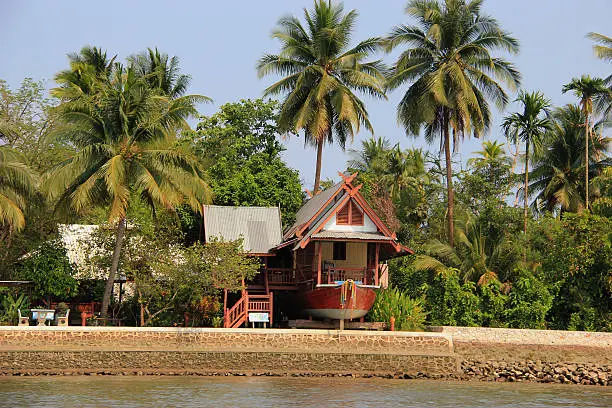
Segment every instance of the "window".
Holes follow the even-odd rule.
[[[334,242],[333,245],[333,259],[336,260],[346,260],[346,243],[344,242]]]
[[[348,225],[349,223],[349,204],[351,203],[347,203],[337,214],[337,224],[340,225]]]
[[[336,225],[364,225],[364,216],[362,211],[351,200],[337,213],[336,220]]]

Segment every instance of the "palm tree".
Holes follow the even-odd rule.
[[[458,223],[456,240],[457,246],[453,247],[438,240],[433,240],[427,243],[424,248],[427,255],[418,255],[414,265],[417,270],[425,271],[430,270],[440,274],[450,267],[459,269],[461,275],[465,281],[474,281],[481,285],[485,284],[494,279],[505,281],[509,279],[519,261],[515,253],[507,247],[504,237],[495,242],[490,242],[482,231],[481,225],[482,220],[474,217],[468,216],[466,220]]]
[[[448,211],[448,237],[450,245],[454,246],[454,196],[452,178],[451,145],[451,131],[455,150],[464,134],[474,133],[475,137],[482,134],[490,127],[491,119],[489,100],[501,109],[508,103],[508,97],[500,83],[504,83],[513,91],[518,85],[521,76],[510,62],[490,55],[495,49],[514,53],[518,52],[518,42],[501,29],[497,21],[481,12],[482,0],[410,0],[406,12],[418,21],[416,25],[403,25],[395,27],[385,40],[389,51],[404,44],[408,46],[395,63],[388,81],[388,87],[394,89],[406,83],[410,84],[397,108],[398,119],[409,134],[418,135],[421,127],[425,127],[425,138],[430,143],[439,138],[441,150],[445,152]]]
[[[73,53],[68,55],[70,67],[69,69],[61,71],[56,75],[55,80],[60,86],[54,89],[54,95],[62,100],[73,99],[77,99],[85,95],[93,95],[99,91],[99,86],[108,80],[112,72],[115,62],[116,56],[109,59],[105,51],[97,47],[86,46],[81,49],[79,53]]]
[[[128,63],[135,69],[139,76],[144,77],[149,86],[159,90],[169,97],[174,98],[184,95],[191,81],[191,76],[180,73],[178,57],[175,56],[171,58],[166,54],[159,52],[157,48],[154,49],[148,48],[147,51],[133,56],[128,57]]]
[[[496,163],[505,164],[509,162],[509,159],[504,149],[504,143],[500,143],[496,141],[491,142],[489,141],[485,141],[482,143],[483,151],[474,152],[482,157],[471,158],[467,161],[468,165],[483,165]]]
[[[584,75],[580,78],[573,78],[571,82],[563,86],[562,92],[572,91],[580,100],[579,104],[582,110],[584,117],[584,123],[586,142],[584,145],[585,149],[585,208],[589,210],[589,143],[591,129],[589,125],[590,116],[593,112],[593,106],[594,102],[599,103],[603,100],[610,100],[612,97],[612,91],[605,86],[605,81],[600,78],[592,78],[588,75]]]
[[[109,205],[109,222],[117,222],[116,241],[102,305],[102,315],[106,315],[113,285],[119,262],[121,248],[126,227],[126,215],[131,196],[139,195],[152,207],[171,209],[185,202],[196,211],[201,211],[201,204],[210,201],[210,192],[197,167],[197,161],[187,152],[175,147],[176,132],[189,127],[185,119],[196,114],[194,101],[206,98],[191,95],[174,98],[165,95],[164,91],[151,86],[147,77],[140,76],[135,69],[114,64],[111,72],[106,78],[99,76],[82,78],[86,84],[96,85],[85,90],[61,73],[58,79],[63,86],[51,91],[64,100],[58,108],[59,117],[68,125],[61,134],[77,147],[77,153],[49,172],[46,185],[49,196],[58,199],[58,205],[70,208],[79,212],[96,205]]]
[[[540,202],[549,212],[558,207],[560,211],[578,212],[585,208],[584,181],[582,175],[585,159],[582,153],[586,139],[584,135],[584,114],[580,107],[572,104],[556,110],[552,115],[553,123],[542,150],[534,155],[533,166],[529,188],[537,197],[535,203]],[[604,168],[612,164],[605,154],[612,141],[608,138],[596,136],[591,140],[589,172],[594,176],[600,174]]]
[[[351,173],[356,171],[361,173],[370,172],[377,176],[383,175],[387,166],[386,157],[391,148],[390,142],[387,138],[379,137],[378,138],[372,137],[372,138],[362,141],[362,146],[360,150],[350,149],[349,152],[353,158],[348,161],[348,168]]]
[[[525,179],[523,188],[524,190],[524,227],[523,232],[527,234],[529,195],[528,191],[529,183],[529,162],[530,146],[534,146],[535,151],[541,144],[543,137],[550,128],[551,124],[549,118],[550,101],[540,92],[533,92],[529,93],[522,91],[516,101],[523,105],[523,113],[517,112],[505,117],[503,122],[502,127],[506,136],[511,142],[516,144],[520,141],[525,142]]]
[[[342,3],[335,5],[322,0],[315,0],[313,11],[304,10],[305,27],[295,16],[287,16],[280,19],[272,37],[282,41],[281,52],[277,55],[265,54],[257,63],[258,75],[262,77],[271,74],[284,76],[281,80],[266,88],[265,95],[284,95],[278,122],[280,130],[284,132],[304,132],[305,142],[317,147],[317,158],[313,193],[319,192],[323,144],[337,142],[343,150],[348,139],[352,139],[362,124],[373,134],[372,128],[365,105],[352,91],[359,91],[377,98],[385,98],[383,67],[381,61],[363,62],[379,45],[379,38],[370,38],[350,48],[349,43],[358,13],[354,10],[344,14]]]
[[[5,146],[0,146],[0,227],[6,227],[9,231],[17,231],[23,229],[25,225],[24,209],[26,205],[26,199],[34,193],[34,179],[31,172],[25,164],[19,154],[13,150]]]
[[[593,49],[597,57],[603,60],[612,62],[612,38],[595,32],[591,32],[586,36],[590,39],[600,44],[597,45],[593,45]]]

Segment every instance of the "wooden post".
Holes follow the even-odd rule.
[[[379,285],[379,252],[380,244],[376,242],[375,259],[374,279],[374,285],[377,286]]]
[[[272,328],[273,322],[273,292],[270,292],[269,295],[269,314],[269,322],[270,328]],[[265,328],[265,324],[264,322],[264,326]]]
[[[316,243],[317,261],[317,284],[321,284],[322,272],[322,261],[321,257],[322,253],[322,245],[321,241]]]
[[[395,331],[395,320],[396,320],[394,316],[391,316],[390,319],[390,331]]]
[[[340,319],[339,328],[339,330],[343,331],[344,329],[344,319]]]
[[[224,311],[227,310],[227,300],[228,294],[227,289],[224,289],[224,298],[223,309]]]
[[[265,290],[266,294],[269,293],[269,289],[268,272],[268,262],[267,257],[264,257],[264,280]]]

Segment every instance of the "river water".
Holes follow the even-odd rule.
[[[255,377],[85,377],[0,377],[0,407],[136,407],[244,407],[253,408],[278,407],[486,407],[612,407],[612,390],[603,387],[566,386],[520,383],[505,384],[491,383],[372,379],[329,378]]]

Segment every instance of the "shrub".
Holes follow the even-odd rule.
[[[412,299],[405,293],[396,288],[390,288],[378,292],[375,302],[369,314],[369,320],[390,323],[391,317],[395,317],[395,326],[397,330],[406,331],[423,331],[426,315],[423,310],[422,299]]]
[[[509,296],[508,308],[506,312],[507,321],[510,327],[517,328],[546,329],[546,316],[552,305],[553,297],[550,293],[545,284],[541,281],[528,270],[520,269],[518,271],[519,277],[513,286]]]
[[[0,313],[0,322],[9,323],[7,324],[16,325],[19,319],[19,309],[25,316],[30,303],[28,297],[23,294],[16,296],[9,292],[7,292],[2,298],[0,305],[1,306]]]

